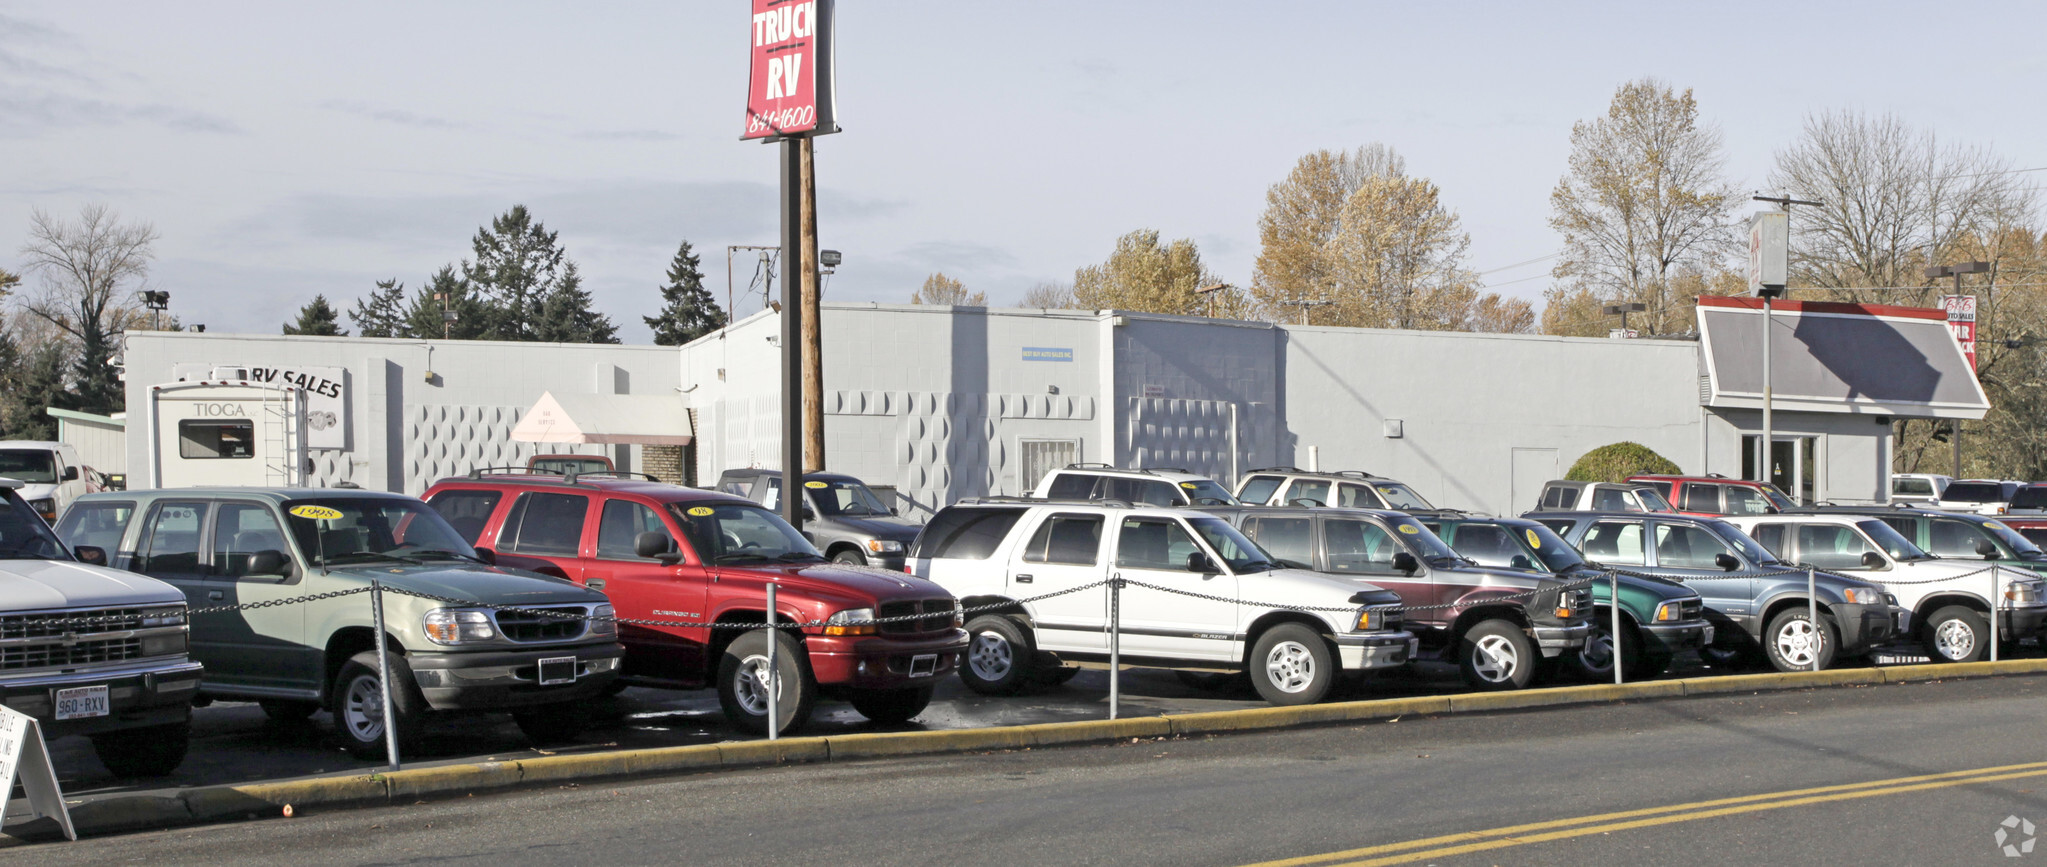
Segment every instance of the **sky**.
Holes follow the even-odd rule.
[[[840,0],[838,46],[840,133],[816,141],[821,246],[843,252],[826,300],[905,302],[929,273],[943,270],[1001,305],[1107,257],[1118,236],[1142,227],[1194,241],[1220,280],[1250,284],[1265,193],[1307,152],[1385,142],[1439,187],[1473,239],[1467,263],[1502,293],[1539,300],[1560,238],[1547,227],[1548,195],[1564,173],[1572,123],[1600,116],[1618,85],[1647,75],[1695,92],[1704,118],[1723,132],[1730,175],[1746,190],[1763,186],[1775,151],[1793,142],[1809,113],[1847,109],[1896,114],[1951,141],[1987,146],[2020,168],[2047,167],[2045,5],[2037,3],[1489,3],[933,2]],[[776,147],[742,140],[749,4],[743,2],[467,3],[0,2],[0,269],[17,271],[32,208],[66,217],[95,202],[160,231],[151,283],[172,294],[171,313],[214,332],[274,332],[318,292],[345,308],[388,277],[412,286],[469,254],[473,233],[514,204],[526,204],[559,238],[626,342],[646,342],[666,266],[684,239],[702,255],[706,282],[724,300],[727,246],[778,243]],[[758,254],[740,253],[731,280],[744,292]]]

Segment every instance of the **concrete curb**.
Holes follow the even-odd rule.
[[[1492,693],[1475,693],[958,730],[848,734],[565,755],[282,782],[196,788],[172,797],[149,795],[112,797],[81,803],[70,811],[80,835],[154,829],[224,820],[280,816],[284,808],[379,806],[541,785],[655,776],[702,770],[964,752],[1010,750],[1135,738],[1253,731],[1430,715],[1495,712],[1637,700],[1764,692],[1829,686],[1893,684],[1967,678],[2047,673],[2047,659],[1686,678],[1619,685],[1606,684]]]

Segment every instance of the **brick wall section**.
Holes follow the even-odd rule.
[[[650,474],[665,482],[687,484],[683,468],[683,446],[669,445],[650,445],[642,447],[643,472]]]

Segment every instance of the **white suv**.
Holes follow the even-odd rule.
[[[1124,469],[1105,464],[1074,464],[1047,473],[1029,495],[1039,499],[1086,500],[1114,500],[1156,506],[1216,506],[1239,505],[1238,500],[1225,488],[1214,480],[1182,468],[1152,468]]]
[[[1109,652],[1110,594],[1106,586],[1031,600],[1121,578],[1119,629],[1121,659],[1129,664],[1192,671],[1247,671],[1260,694],[1275,705],[1313,704],[1328,695],[1340,672],[1390,668],[1414,658],[1416,637],[1402,628],[1397,594],[1364,581],[1275,566],[1268,556],[1223,519],[1193,511],[1091,502],[992,498],[966,501],[939,511],[926,526],[910,554],[906,569],[951,591],[969,608],[1012,601],[1007,608],[979,615],[966,624],[972,640],[960,675],[970,688],[986,694],[1011,694],[1034,682],[1057,682],[1072,675],[1065,662],[1104,662]]]
[[[1876,516],[1845,514],[1780,514],[1727,518],[1783,561],[1879,584],[1896,597],[1902,620],[1897,634],[1917,638],[1936,662],[1960,662],[1986,658],[1990,639],[1988,616],[1994,595],[1998,595],[1999,639],[2008,642],[2040,634],[2047,621],[2047,586],[2029,570],[1998,569],[1994,585],[1989,561],[1943,559],[1924,551]]]

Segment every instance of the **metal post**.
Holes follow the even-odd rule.
[[[1110,674],[1109,719],[1117,719],[1120,699],[1120,592],[1124,581],[1118,572],[1110,581]]]
[[[767,653],[767,718],[768,740],[779,739],[779,693],[778,654],[779,634],[777,630],[776,601],[777,585],[770,581],[766,586],[766,602],[769,643]]]
[[[400,755],[395,727],[391,675],[384,620],[381,583],[373,578],[370,583],[378,663],[381,709],[387,755],[388,771],[400,771]]]
[[[802,476],[804,469],[802,345],[801,236],[801,142],[790,136],[782,141],[782,263],[783,277],[780,339],[782,354],[782,492],[781,515],[786,522],[800,531],[802,527]]]
[[[1614,684],[1619,685],[1623,683],[1621,641],[1620,597],[1618,577],[1619,569],[1609,571],[1610,586],[1611,642],[1611,663],[1613,667]]]
[[[2004,607],[2001,603],[2004,599],[2004,592],[2001,581],[2001,567],[1993,563],[1991,567],[1991,581],[1992,591],[1991,598],[1990,636],[1989,659],[1994,662],[1999,661],[1999,643],[2001,611]]]
[[[1820,670],[1819,640],[1823,637],[1820,624],[1817,618],[1816,585],[1816,570],[1810,566],[1807,571],[1808,575],[1808,604],[1809,624],[1814,638],[1812,666],[1812,670],[1816,671]]]
[[[1962,448],[1962,419],[1956,417],[1953,421],[1952,447],[1953,451],[1953,465],[1952,476],[1956,479],[1964,478],[1962,470],[1963,453]],[[1961,295],[1962,272],[1957,271],[1953,274],[1954,284],[1954,295]],[[1993,622],[1996,608],[1995,601],[1999,596],[1993,593]],[[1980,337],[1977,341],[1980,356],[1980,348],[1984,342]],[[1993,568],[1993,584],[1997,573]]]
[[[1773,437],[1773,404],[1771,340],[1773,299],[1766,293],[1763,297],[1762,375],[1763,381],[1761,454],[1758,473],[1760,482],[1772,483]]]

